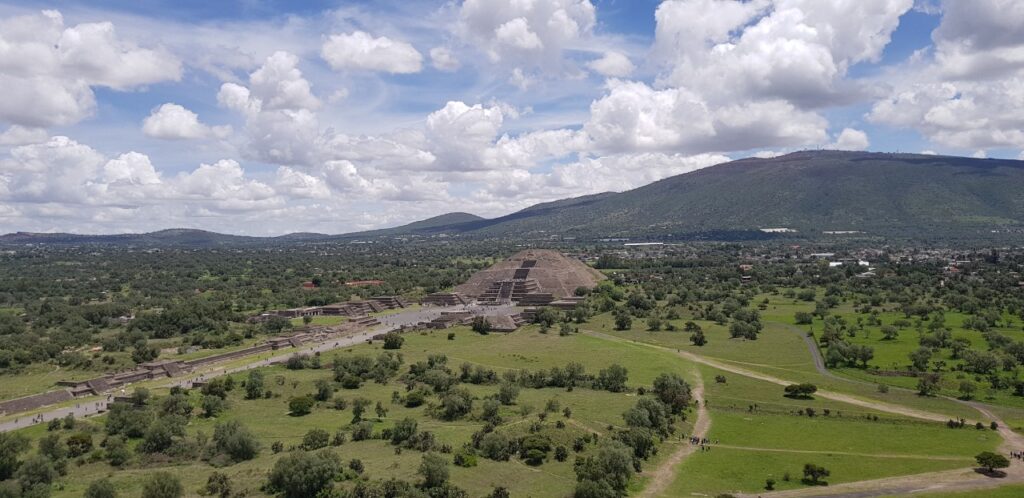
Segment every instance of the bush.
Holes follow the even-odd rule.
[[[330,435],[325,429],[315,428],[308,431],[303,437],[301,445],[301,448],[305,450],[314,450],[326,447],[330,441]]]
[[[223,412],[226,406],[224,399],[215,395],[204,395],[201,401],[204,417],[215,417],[222,412]]]
[[[294,416],[303,416],[311,413],[312,409],[315,404],[315,402],[313,398],[307,395],[292,397],[289,401],[289,405],[290,414]]]
[[[108,478],[101,478],[92,482],[85,491],[84,498],[117,498],[117,493],[115,488]]]
[[[143,484],[142,498],[178,498],[183,495],[184,490],[179,478],[165,471],[153,473]]]
[[[253,459],[259,452],[259,442],[251,432],[242,424],[235,419],[215,426],[213,436],[214,448],[216,452],[227,456],[235,462]]]
[[[232,485],[230,479],[226,474],[219,472],[213,472],[208,478],[204,489],[207,495],[214,496],[221,498],[230,498],[232,491]]]
[[[385,334],[384,339],[384,344],[383,348],[387,350],[395,350],[400,349],[404,342],[404,338],[398,333],[393,331]]]
[[[286,498],[305,498],[318,496],[323,491],[330,488],[335,478],[342,470],[342,463],[337,454],[327,448],[314,453],[300,452],[292,452],[277,460],[268,477],[267,491],[279,493]]]

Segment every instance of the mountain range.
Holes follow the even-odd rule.
[[[219,234],[200,230],[174,229],[142,234],[93,235],[14,233],[0,236],[0,244],[79,244],[98,243],[156,246],[164,245],[195,246],[349,240],[388,237],[428,236],[554,238],[712,239],[728,240],[775,237],[818,238],[834,232],[913,239],[958,238],[983,238],[995,233],[1024,234],[1024,161],[985,159],[928,155],[833,151],[804,151],[771,158],[742,159],[667,178],[620,194],[610,192],[538,204],[504,216],[488,219],[466,213],[450,213],[398,227],[339,235],[298,233],[266,238]]]

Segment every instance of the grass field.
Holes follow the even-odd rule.
[[[347,321],[347,318],[342,316],[331,316],[322,315],[311,317],[312,321],[307,325],[314,326],[329,326],[338,325]],[[293,326],[300,327],[306,325],[302,317],[297,317],[290,320]]]
[[[401,350],[406,366],[436,352],[447,354],[449,367],[456,371],[463,361],[497,370],[525,368],[531,370],[565,365],[568,361],[580,361],[590,374],[617,362],[629,370],[629,386],[649,386],[654,377],[669,370],[692,379],[693,366],[666,352],[578,335],[563,337],[553,334],[541,334],[532,326],[511,334],[478,335],[465,328],[454,329],[455,340],[447,340],[448,331],[408,335]],[[192,417],[187,433],[210,435],[216,422],[235,418],[254,431],[264,448],[256,459],[219,469],[200,462],[155,465],[178,474],[193,495],[214,469],[225,473],[251,496],[263,496],[259,488],[278,456],[268,450],[274,442],[282,442],[286,448],[300,443],[304,434],[311,428],[322,428],[333,434],[335,430],[350,428],[352,409],[336,410],[323,404],[306,417],[289,416],[286,404],[289,397],[313,392],[315,380],[332,377],[329,370],[288,370],[281,366],[264,368],[267,388],[275,393],[271,399],[244,400],[239,388],[229,394],[230,410],[215,419]],[[503,423],[497,430],[522,435],[550,400],[573,410],[570,420],[559,412],[549,414],[542,431],[558,444],[569,444],[575,437],[588,433],[607,434],[609,426],[622,426],[622,413],[636,402],[636,394],[616,393],[580,388],[571,391],[555,388],[522,389],[515,405],[501,408]],[[548,496],[569,494],[576,483],[572,455],[564,463],[551,459],[540,467],[530,467],[514,459],[509,462],[495,462],[480,458],[477,468],[450,467],[452,482],[477,497],[489,493],[495,484],[508,487],[514,496]],[[359,396],[385,405],[388,414],[377,419],[371,408],[367,417],[379,431],[408,416],[418,421],[420,430],[431,430],[439,441],[459,449],[484,423],[475,419],[443,421],[428,415],[426,406],[409,408],[391,401],[393,391],[404,392],[404,385],[396,378],[386,384],[367,382],[357,390],[338,389],[336,396],[351,400]],[[376,478],[393,477],[416,481],[415,470],[422,454],[409,449],[398,455],[387,441],[370,440],[357,442],[350,441],[336,449],[345,461],[355,457],[363,461],[368,475]],[[79,497],[90,481],[108,475],[125,496],[138,495],[142,476],[153,469],[136,466],[114,472],[104,463],[71,464],[69,475],[63,478],[52,496]],[[340,355],[380,354],[380,343],[360,345],[335,352]],[[478,399],[496,392],[499,386],[462,384]],[[672,444],[643,465],[649,469],[671,454]],[[38,425],[25,433],[37,437],[46,432]],[[690,428],[682,422],[677,429],[684,433]],[[558,419],[566,423],[564,429],[554,426]],[[91,423],[103,423],[101,417]],[[191,394],[197,402],[199,393]]]

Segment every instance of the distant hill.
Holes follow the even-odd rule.
[[[831,151],[808,151],[767,159],[742,159],[675,176],[626,192],[592,196],[535,206],[503,217],[464,225],[467,233],[484,236],[557,234],[584,238],[617,237],[747,238],[765,236],[761,228],[791,228],[803,236],[818,237],[825,231],[861,231],[872,235],[926,238],[949,236],[974,237],[1002,229],[1019,230],[1024,224],[1024,162],[1020,161],[921,155]]]
[[[333,241],[380,237],[447,234],[468,237],[576,237],[582,239],[617,237],[660,238],[700,238],[726,240],[773,237],[759,229],[784,227],[797,231],[789,237],[820,237],[826,231],[855,231],[874,236],[920,239],[957,238],[988,238],[994,231],[1007,232],[1020,239],[1024,229],[1024,161],[981,159],[928,155],[830,151],[805,151],[767,159],[753,158],[729,162],[669,178],[626,192],[596,194],[535,205],[501,217],[488,219],[466,213],[450,213],[398,227],[340,235],[294,234],[270,238],[231,236],[196,230],[167,230],[145,234],[82,236],[78,235],[17,233],[0,236],[0,243],[78,244],[87,243],[202,246]]]

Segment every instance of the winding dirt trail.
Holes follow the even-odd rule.
[[[650,473],[651,481],[637,496],[643,498],[662,496],[665,491],[676,477],[676,470],[686,457],[694,453],[699,447],[690,444],[687,437],[680,447],[673,454]],[[707,435],[711,422],[709,414],[704,402],[704,386],[703,379],[699,371],[695,369],[694,385],[691,392],[697,406],[696,419],[694,423],[694,429],[690,437],[703,437]]]

